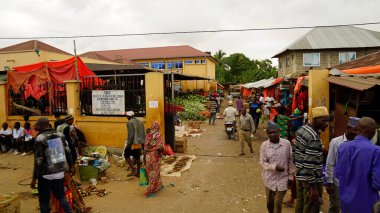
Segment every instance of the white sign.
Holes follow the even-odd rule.
[[[123,90],[93,90],[92,93],[92,112],[93,114],[102,115],[124,115],[125,113],[125,94]]]
[[[149,101],[149,108],[158,108],[158,101]]]

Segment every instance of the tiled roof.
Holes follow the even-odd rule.
[[[274,59],[286,51],[291,50],[303,50],[326,49],[358,48],[380,47],[380,32],[368,30],[351,26],[341,26],[337,27],[321,27],[313,29],[274,56]]]
[[[0,52],[9,52],[24,51],[28,51],[37,49],[45,51],[58,53],[62,54],[71,55],[71,54],[59,49],[47,44],[37,40],[32,40],[28,41],[10,46],[3,48],[0,49]]]
[[[115,61],[128,59],[134,61],[132,60],[147,59],[161,59],[178,58],[201,57],[208,57],[212,55],[200,51],[194,48],[187,45],[182,46],[174,46],[160,47],[146,48],[128,49],[112,50],[98,51],[94,51],[82,54],[83,55],[93,53],[99,54],[105,57]]]

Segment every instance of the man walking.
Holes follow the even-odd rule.
[[[364,117],[359,120],[359,132],[355,139],[346,143],[342,143],[338,149],[338,157],[335,169],[335,175],[339,181],[339,186],[341,206],[343,213],[352,212],[371,213],[374,205],[380,198],[379,194],[380,188],[380,148],[372,144],[370,140],[374,137],[376,130],[376,121],[368,117]]]
[[[77,136],[75,128],[73,124],[74,122],[74,118],[72,115],[68,115],[64,118],[65,122],[57,127],[57,132],[63,133],[70,149],[73,162],[75,162],[77,159],[77,153],[76,148]]]
[[[127,128],[127,143],[124,152],[124,156],[130,167],[132,171],[128,176],[129,177],[134,176],[139,177],[139,170],[141,166],[140,155],[141,155],[142,145],[144,144],[145,140],[145,132],[143,123],[138,119],[134,117],[134,112],[129,110],[126,114],[128,119]],[[129,157],[133,156],[134,160],[135,160],[137,165],[137,170],[134,166],[134,164],[131,158]]]
[[[322,173],[323,157],[322,144],[319,131],[323,132],[328,127],[329,119],[329,114],[326,107],[317,107],[312,109],[312,117],[313,119],[311,123],[303,126],[296,133],[296,137],[295,152],[293,152],[296,168],[296,180],[297,194],[296,213],[319,213],[322,202]]]
[[[347,125],[347,129],[345,133],[341,136],[335,138],[331,140],[328,153],[326,164],[326,190],[329,195],[330,206],[329,209],[329,213],[339,213],[340,211],[339,181],[334,175],[334,168],[336,164],[337,158],[338,149],[341,144],[345,142],[353,140],[356,137],[359,123],[359,118],[355,117],[350,117]]]
[[[65,196],[64,187],[64,172],[72,166],[72,162],[69,148],[62,133],[59,133],[49,127],[49,121],[46,117],[42,117],[37,120],[37,125],[40,131],[35,142],[35,150],[34,167],[33,178],[31,184],[31,188],[36,188],[36,181],[38,178],[38,188],[40,209],[41,213],[50,213],[50,194],[57,198],[61,206],[66,213],[71,213],[72,211]]]
[[[216,116],[217,108],[217,103],[215,98],[213,97],[210,98],[209,107],[210,116],[209,119],[209,125],[211,125],[211,121],[212,121],[212,125],[215,125]]]
[[[244,152],[244,142],[246,142],[247,143],[251,153],[253,153],[253,151],[251,139],[251,134],[254,134],[255,130],[255,126],[253,120],[253,119],[250,114],[247,114],[246,110],[244,107],[241,111],[241,113],[239,125],[239,137],[240,145],[241,147],[239,156],[241,156],[245,155]]]
[[[262,176],[264,184],[266,188],[267,206],[269,213],[281,213],[282,209],[282,202],[288,188],[293,177],[295,170],[292,158],[292,148],[290,143],[287,139],[280,138],[277,126],[275,123],[270,123],[268,126],[266,131],[269,138],[270,139],[266,141],[261,145],[260,154],[260,163],[263,168]]]

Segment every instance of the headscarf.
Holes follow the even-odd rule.
[[[145,145],[144,147],[145,151],[151,151],[158,150],[163,148],[163,143],[162,138],[159,131],[160,129],[160,125],[158,121],[154,121],[151,125],[151,129],[149,133],[146,137]]]
[[[154,121],[153,123],[152,121],[150,133],[155,139],[156,137],[156,135],[159,134],[160,126],[159,122],[158,121]]]

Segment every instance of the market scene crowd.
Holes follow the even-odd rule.
[[[320,135],[327,127],[332,117],[325,106],[312,108],[312,119],[308,118],[305,101],[305,95],[297,94],[298,103],[293,111],[290,104],[292,96],[288,97],[288,104],[282,104],[271,97],[264,98],[259,90],[244,100],[240,97],[235,98],[228,94],[225,99],[219,93],[210,93],[208,104],[210,115],[208,125],[215,125],[216,113],[220,113],[225,123],[234,122],[233,139],[240,142],[240,156],[245,155],[244,148],[247,143],[250,153],[259,153],[262,170],[262,179],[265,186],[268,212],[282,212],[282,206],[294,207],[296,213],[307,212],[320,212],[320,207],[323,203],[322,195],[325,190],[329,196],[329,212],[371,212],[379,200],[380,182],[380,149],[373,141],[376,134],[376,123],[371,117],[350,117],[346,125],[346,133],[331,140],[328,152],[323,151]],[[86,143],[81,131],[75,126],[73,116],[69,115],[62,119],[57,119],[53,127],[46,117],[40,117],[32,129],[29,122],[25,122],[23,126],[16,121],[12,129],[4,122],[0,131],[1,153],[10,153],[23,156],[33,153],[35,157],[33,177],[31,187],[35,189],[38,181],[39,200],[41,212],[50,212],[51,193],[65,212],[73,212],[73,208],[85,213],[92,210],[86,206],[78,193],[73,201],[75,205],[71,207],[65,197],[64,186],[73,181],[76,161]],[[130,168],[129,177],[140,177],[142,166],[149,184],[144,196],[148,199],[164,188],[160,175],[160,157],[166,154],[165,145],[159,132],[160,127],[158,122],[153,122],[150,128],[145,130],[143,123],[135,117],[133,111],[129,111],[125,113],[128,119],[127,128],[128,136],[123,154]],[[262,142],[260,150],[252,150],[252,138],[258,129],[264,123],[268,140]],[[224,100],[228,106],[221,112],[219,111]],[[283,201],[288,190],[291,195],[289,200]],[[71,190],[77,190],[75,186]]]

